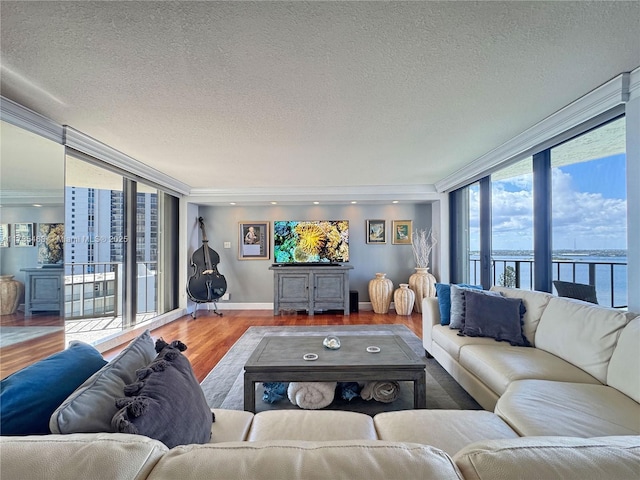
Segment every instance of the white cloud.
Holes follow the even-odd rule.
[[[626,200],[606,198],[600,193],[578,192],[575,187],[571,175],[555,167],[552,171],[552,190],[553,194],[552,209],[553,245],[554,249],[606,249],[626,249]],[[507,180],[492,183],[492,244],[494,250],[531,250],[533,246],[533,188],[531,175],[524,175]],[[470,193],[470,201],[473,206],[470,210],[470,226],[471,250],[479,249],[479,192],[474,188]]]

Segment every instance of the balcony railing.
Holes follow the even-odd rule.
[[[552,262],[553,280],[558,280],[595,285],[599,304],[616,308],[626,308],[628,303],[627,296],[627,262],[583,261],[554,259]],[[534,280],[534,260],[512,259],[491,259],[492,285],[502,285],[533,290]],[[480,260],[471,258],[470,263],[470,283],[480,284]]]
[[[74,263],[66,264],[65,287],[65,319],[70,320],[81,319],[118,318],[122,313],[122,296],[120,291],[122,267],[122,263],[106,262],[97,263]],[[156,272],[157,262],[137,262],[137,284],[138,296],[136,305],[138,314],[157,312],[157,277]]]

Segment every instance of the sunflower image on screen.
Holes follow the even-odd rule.
[[[349,261],[349,251],[348,247],[349,235],[349,223],[346,219],[338,221],[274,221],[274,258],[277,263],[332,263]]]

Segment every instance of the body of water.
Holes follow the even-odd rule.
[[[596,252],[592,254],[588,252],[561,252],[553,255],[553,280],[559,280],[586,284],[590,283],[589,275],[590,267],[594,269],[596,292],[599,304],[606,306],[623,307],[628,304],[627,277],[627,261],[626,254]],[[515,268],[516,261],[520,261],[520,287],[527,289],[533,289],[533,255],[525,252],[501,252],[492,256],[493,262],[494,284],[501,285],[505,268],[510,266]],[[471,264],[471,283],[479,283],[480,276],[478,255],[470,256]]]

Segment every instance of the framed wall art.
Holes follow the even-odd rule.
[[[38,226],[37,247],[38,245],[38,263],[44,265],[55,265],[63,263],[64,251],[64,223],[40,223]]]
[[[10,224],[0,224],[0,248],[3,247],[8,247],[10,246],[11,228]]]
[[[30,247],[35,246],[35,223],[14,223],[13,242],[15,247]]]
[[[270,244],[269,233],[269,221],[258,221],[254,222],[239,222],[239,260],[264,259],[270,259],[269,244]]]
[[[366,220],[366,244],[386,244],[386,220],[379,220]]]
[[[412,220],[394,220],[392,223],[392,244],[408,245],[412,245]]]

